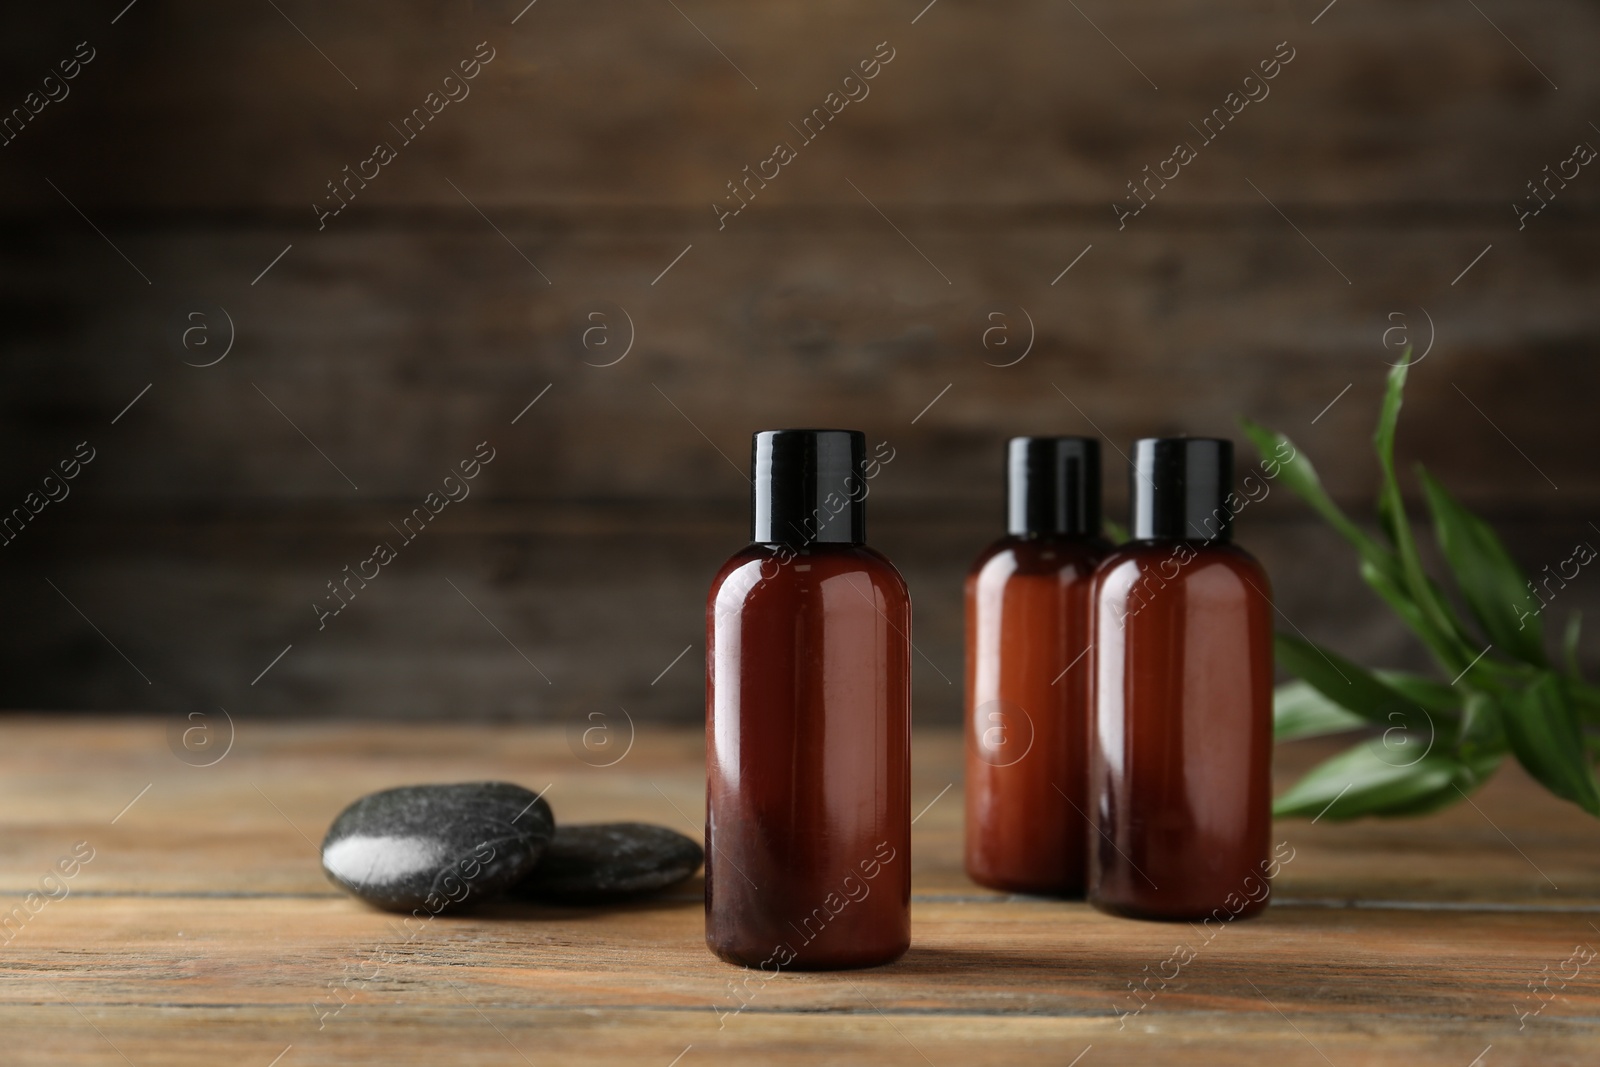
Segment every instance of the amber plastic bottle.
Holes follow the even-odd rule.
[[[1214,439],[1146,439],[1136,442],[1130,481],[1132,540],[1102,561],[1095,575],[1093,737],[1090,774],[1092,833],[1088,899],[1102,910],[1134,918],[1224,921],[1258,914],[1267,903],[1272,703],[1271,605],[1269,581],[1257,561],[1231,543],[1232,517],[1241,502],[1232,492],[1232,443]]]
[[[910,931],[910,603],[906,585],[890,561],[865,545],[864,501],[883,454],[868,464],[863,434],[836,430],[782,430],[757,433],[753,444],[753,542],[729,559],[713,581],[707,601],[707,717],[706,940],[712,951],[726,961],[766,971],[865,967],[891,962],[907,951]]]
[[[1008,891],[1081,898],[1085,891],[1087,843],[1088,716],[1092,665],[1088,660],[1092,571],[1110,548],[1101,538],[1099,441],[1072,437],[1018,437],[1007,444],[1008,535],[990,545],[973,564],[965,583],[966,639],[966,871],[976,883]]]

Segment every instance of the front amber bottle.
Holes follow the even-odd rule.
[[[1089,900],[1104,911],[1135,918],[1226,921],[1258,914],[1268,901],[1272,708],[1272,610],[1267,574],[1249,554],[1231,544],[1231,445],[1204,439],[1148,439],[1136,443],[1132,484],[1134,540],[1104,559],[1095,574],[1093,735],[1089,786],[1095,833],[1091,836]]]
[[[863,501],[871,472],[859,432],[790,430],[757,433],[754,448],[755,527],[751,544],[726,562],[711,586],[707,606],[707,756],[706,939],[712,951],[728,962],[767,971],[840,969],[887,964],[907,951],[910,931],[910,603],[906,585],[890,562],[864,544]]]

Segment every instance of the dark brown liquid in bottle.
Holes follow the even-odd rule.
[[[732,556],[715,579],[708,597],[706,935],[710,950],[729,962],[765,970],[862,968],[893,961],[910,946],[910,601],[904,582],[886,558],[859,544],[816,544],[797,552],[757,543]]]
[[[1090,775],[1091,814],[1098,832],[1091,836],[1089,900],[1104,911],[1136,918],[1185,920],[1242,918],[1256,914],[1267,905],[1272,715],[1271,587],[1255,559],[1232,545],[1143,540],[1122,548],[1103,561],[1096,575],[1094,714]]]
[[[1091,661],[1088,657],[1092,570],[1109,548],[1098,539],[1045,535],[1003,537],[978,558],[966,581],[966,871],[979,884],[1013,892],[1082,897],[1085,891],[1088,821],[1087,787]]]

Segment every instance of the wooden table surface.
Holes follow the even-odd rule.
[[[316,849],[331,818],[356,795],[403,783],[501,778],[547,792],[559,821],[648,820],[699,833],[703,745],[697,732],[641,726],[627,755],[613,767],[591,767],[576,757],[563,729],[489,725],[242,724],[216,764],[192,767],[176,757],[168,736],[177,720],[13,716],[0,720],[0,885],[10,911],[0,1003],[1,1062],[61,1065],[559,1064],[698,1067],[702,1064],[1238,1064],[1595,1064],[1600,1057],[1600,824],[1545,794],[1510,767],[1469,803],[1421,821],[1279,823],[1274,834],[1293,851],[1265,917],[1219,930],[1117,920],[1078,904],[1005,896],[975,887],[961,873],[960,737],[951,731],[920,731],[914,749],[914,842],[913,944],[905,959],[890,967],[840,974],[783,974],[764,982],[714,959],[703,947],[699,878],[663,899],[605,911],[499,904],[405,928],[326,883]],[[1329,749],[1307,744],[1279,748],[1279,774],[1290,775]],[[1153,975],[1142,1011],[1130,987]],[[47,877],[63,858],[73,877]]]

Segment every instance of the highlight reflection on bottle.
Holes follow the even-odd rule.
[[[892,962],[910,946],[910,601],[905,584],[891,562],[865,545],[864,507],[869,469],[864,435],[853,430],[782,430],[757,433],[753,443],[752,543],[729,558],[712,583],[707,602],[707,720],[706,935],[709,948],[726,961],[764,970],[851,968]]]

